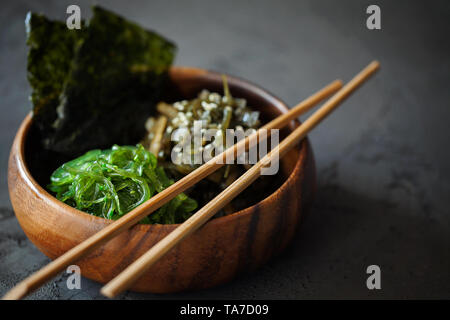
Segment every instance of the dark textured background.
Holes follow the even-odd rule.
[[[214,289],[173,295],[149,295],[126,293],[120,298],[131,299],[203,298],[295,299],[310,298],[450,298],[450,154],[449,148],[450,92],[450,3],[446,1],[141,1],[98,1],[103,5],[146,27],[157,30],[177,43],[179,48],[176,64],[213,69],[245,78],[259,84],[292,105],[335,78],[348,79],[375,57],[381,62],[382,70],[310,135],[317,161],[318,175],[318,191],[315,206],[288,250],[282,255],[256,272]],[[0,295],[17,282],[50,261],[28,241],[14,217],[8,195],[6,178],[8,153],[15,133],[21,121],[31,108],[28,98],[30,91],[26,78],[25,15],[28,10],[45,13],[53,18],[65,19],[67,4],[79,4],[84,17],[90,16],[89,1],[30,1],[3,1],[0,13],[0,131]],[[66,289],[66,275],[61,275],[29,297],[47,299],[100,299],[98,284],[82,278],[82,291]],[[382,31],[368,31],[365,26],[365,8],[370,4],[379,4],[382,11]],[[382,289],[377,292],[366,289],[366,266],[378,264],[382,272]]]

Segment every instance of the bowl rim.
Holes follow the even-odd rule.
[[[25,151],[26,139],[32,123],[32,111],[27,114],[22,122],[16,135],[13,146],[17,143],[16,148],[18,171],[29,187],[43,200],[52,202],[54,205],[62,207],[64,212],[68,211],[72,214],[82,219],[88,219],[95,222],[106,225],[115,222],[105,218],[92,215],[70,206],[59,200],[49,192],[35,180],[28,167],[26,162]],[[237,218],[240,218],[253,212],[255,208],[277,197],[280,191],[285,190],[287,187],[298,174],[306,158],[307,140],[305,137],[296,148],[299,154],[293,169],[289,175],[276,190],[262,200],[253,205],[227,215],[209,220],[204,226],[226,223]],[[241,87],[258,95],[271,102],[272,105],[282,113],[288,112],[289,109],[283,101],[268,91],[251,82],[244,79],[226,74],[229,83]],[[169,73],[176,71],[181,72],[191,72],[200,77],[205,76],[209,77],[208,81],[213,81],[221,78],[222,72],[194,67],[182,66],[171,66]],[[140,224],[138,223],[127,230],[133,229],[146,232],[151,228],[165,228],[174,229],[181,224]],[[293,121],[297,126],[300,122],[296,120]]]

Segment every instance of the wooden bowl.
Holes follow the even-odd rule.
[[[229,215],[211,220],[196,232],[187,238],[159,261],[133,286],[132,290],[142,292],[165,293],[212,287],[229,281],[240,273],[255,269],[283,250],[291,240],[302,216],[312,200],[315,187],[315,168],[313,154],[307,139],[283,158],[280,168],[284,181],[276,191],[255,205]],[[10,154],[8,176],[10,198],[18,221],[29,239],[47,256],[54,259],[109,224],[111,221],[84,213],[59,201],[38,184],[27,161],[27,149],[32,148],[33,141],[29,135],[32,119],[31,113],[24,120],[15,138]],[[177,227],[177,225],[135,225],[78,262],[83,276],[102,283],[109,281],[128,265]],[[222,84],[220,74],[196,68],[174,67],[169,72],[172,86],[170,91],[174,98],[194,96],[203,88],[221,92]],[[272,118],[289,110],[283,102],[266,91],[241,79],[229,77],[228,81],[233,96],[246,98],[249,104],[259,110],[267,118]],[[41,161],[35,165],[46,166],[45,161]],[[288,130],[292,130],[298,124],[293,123]]]

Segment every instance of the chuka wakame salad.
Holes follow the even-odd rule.
[[[58,199],[76,208],[91,214],[113,220],[117,219],[146,201],[154,194],[162,191],[173,183],[167,176],[162,167],[158,167],[156,157],[140,145],[136,146],[120,146],[114,145],[111,149],[103,150],[92,150],[77,158],[62,165],[51,175],[51,183],[47,188],[55,193]],[[184,222],[197,207],[196,201],[181,193],[154,213],[143,219],[140,223],[153,223],[170,224]]]

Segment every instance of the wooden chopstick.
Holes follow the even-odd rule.
[[[254,165],[243,175],[173,231],[150,249],[102,288],[101,293],[106,296],[111,298],[130,287],[133,283],[143,275],[145,271],[188,235],[192,233],[205,223],[216,213],[258,178],[261,174],[261,169],[274,161],[278,161],[302,139],[356,89],[366,80],[380,67],[378,61],[373,61],[332,97],[318,110],[283,140],[275,149],[270,152]]]
[[[137,223],[146,216],[156,210],[182,192],[189,188],[221,167],[225,164],[225,159],[235,159],[242,147],[247,146],[259,136],[260,130],[244,139],[207,162],[163,191],[157,194],[144,203],[82,242],[45,266],[41,269],[22,281],[9,291],[2,299],[21,299],[38,288],[67,267],[114,237]],[[324,99],[328,97],[342,87],[342,81],[336,80],[303,101],[286,113],[281,115],[261,128],[267,130],[276,128],[280,129],[296,118],[310,109]]]

